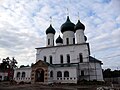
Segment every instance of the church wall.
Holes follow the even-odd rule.
[[[87,80],[94,80],[103,81],[103,78],[101,64],[98,62],[94,63],[96,62],[89,62],[87,63],[81,63],[79,64],[80,68],[79,66],[80,72],[80,80],[84,79]],[[81,71],[84,71],[84,76],[81,76]]]
[[[3,77],[7,77],[8,75],[8,73],[6,72],[0,72],[0,81],[2,81],[6,79]]]
[[[48,35],[47,33],[46,44],[48,46],[55,46],[54,45],[54,34],[50,33]],[[49,45],[48,44],[48,38],[50,40]]]
[[[56,77],[54,68],[52,67],[48,67],[48,83],[53,83],[55,78]],[[53,77],[50,77],[50,72],[53,71]]]
[[[72,31],[65,31],[63,34],[63,44],[66,45],[67,45],[67,43],[66,39],[68,38],[69,40],[69,44],[73,44],[73,38],[75,38],[74,32]]]
[[[77,42],[77,44],[84,43],[85,43],[84,35],[84,31],[79,29],[79,30],[76,31],[76,37],[77,41],[76,39]]]
[[[48,70],[49,75],[48,76],[48,83],[77,83],[78,78],[77,77],[77,71],[76,67],[54,67],[56,68],[49,67]],[[57,72],[60,71],[62,72],[62,77],[57,77]],[[69,77],[64,77],[64,72],[67,71],[69,72]],[[50,77],[50,71],[53,71],[53,77]]]
[[[13,79],[18,82],[24,81],[25,82],[31,82],[31,68],[29,67],[30,68],[22,67],[24,68],[19,68],[14,70],[14,78]],[[25,72],[25,77],[22,77],[22,72]],[[20,77],[17,77],[17,73],[20,72]]]
[[[57,72],[60,71],[62,72],[62,77],[59,77],[55,76],[54,81],[54,82],[59,83],[77,83],[78,78],[77,77],[77,68],[75,67],[58,67],[57,69],[56,67],[54,73],[55,71],[55,75],[57,75]],[[69,77],[64,77],[64,72],[67,71],[69,72]]]
[[[81,45],[79,45],[69,46],[55,47],[49,48],[37,49],[36,60],[36,61],[40,60],[44,60],[44,56],[46,56],[48,64],[49,62],[49,56],[51,55],[53,58],[53,64],[60,64],[60,55],[63,55],[63,62],[66,63],[67,63],[67,54],[71,55],[70,56],[70,60],[72,60],[69,62],[73,63],[77,63],[81,60],[77,59],[79,58],[79,53],[82,53],[83,55],[83,61],[86,62],[88,61],[88,58],[87,58],[89,54],[88,52],[87,45],[85,44]]]
[[[102,71],[101,64],[97,62],[92,62],[94,63],[90,63],[89,67],[90,65],[89,69],[90,67],[89,71],[90,69],[90,80],[92,80],[103,81],[103,76]]]

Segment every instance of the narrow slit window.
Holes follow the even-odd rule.
[[[79,55],[80,63],[84,62],[83,61],[83,56],[81,52]]]
[[[50,56],[50,64],[52,64],[52,56]]]
[[[67,63],[70,63],[70,56],[71,55],[67,54]]]
[[[50,45],[50,39],[48,39],[48,45]]]
[[[46,56],[44,56],[44,62],[46,62]]]
[[[60,55],[60,61],[62,65],[63,63],[63,55]]]
[[[68,46],[69,42],[69,38],[66,38],[66,43]]]

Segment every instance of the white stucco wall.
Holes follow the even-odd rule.
[[[82,69],[83,70],[85,75],[86,76],[82,77],[82,79],[91,80],[103,81],[103,77],[101,64],[97,62],[91,62],[87,63],[80,63],[80,73]],[[81,76],[81,73],[80,74]]]
[[[48,83],[53,83],[54,81],[55,76],[55,72],[53,67],[48,67]],[[53,77],[50,77],[50,72],[53,71]]]
[[[84,31],[80,29],[76,31],[76,37],[77,41],[76,39],[77,43],[77,44],[84,43],[85,43],[84,35]]]
[[[54,34],[50,33],[48,35],[47,33],[46,45],[46,46],[54,46]],[[48,45],[48,39],[50,39],[50,44]]]
[[[0,80],[3,81],[5,76],[6,78],[8,75],[8,73],[6,72],[0,72]]]
[[[49,76],[48,81],[48,83],[77,83],[78,78],[77,77],[77,68],[75,67],[54,67],[56,68],[49,67],[48,69],[49,73],[48,78]],[[57,77],[57,72],[60,71],[62,72],[62,77]],[[69,77],[64,77],[64,72],[67,71],[69,72]],[[53,71],[53,77],[50,77],[50,71]]]
[[[31,68],[29,67],[21,67],[23,68],[18,68],[14,70],[14,78],[13,79],[18,82],[24,81],[25,82],[31,82]],[[22,72],[25,72],[25,77],[22,77]],[[17,77],[17,73],[20,72],[20,77]]]
[[[53,60],[53,64],[60,64],[60,55],[63,55],[63,62],[66,63],[67,63],[67,54],[71,55],[70,56],[70,63],[78,63],[80,61],[79,58],[79,53],[82,53],[83,57],[83,62],[88,62],[88,58],[89,54],[87,44],[80,44],[78,45],[61,46],[57,46],[55,47],[43,48],[37,49],[36,60],[36,61],[40,60],[44,60],[44,56],[46,56],[47,62],[50,63],[49,57],[52,56]]]
[[[73,31],[65,31],[63,34],[63,45],[67,45],[66,40],[67,37],[69,40],[69,44],[73,44],[73,38],[75,38],[75,35]]]

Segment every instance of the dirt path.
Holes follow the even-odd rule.
[[[0,90],[96,90],[96,87],[90,86],[81,86],[77,85],[73,86],[69,85],[71,86],[67,85],[47,85],[33,84],[29,84],[17,85],[19,84],[12,85],[14,84],[10,85],[9,83],[1,83],[0,81]]]
[[[96,87],[100,87],[102,86],[90,85],[87,86],[86,84],[86,86],[78,85],[47,85],[33,84],[25,84],[21,85],[17,84],[11,84],[8,82],[0,82],[0,90],[95,90],[98,88]],[[116,89],[119,90],[120,90],[120,89]]]

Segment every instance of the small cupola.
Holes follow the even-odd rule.
[[[63,40],[60,36],[59,34],[59,36],[56,40],[56,43],[63,43]]]
[[[80,29],[81,31],[81,29],[84,30],[85,30],[85,28],[84,24],[81,23],[79,19],[78,21],[74,28],[75,30],[75,31]]]
[[[65,23],[61,25],[61,31],[62,33],[66,31],[71,31],[75,32],[74,29],[75,24],[70,21],[69,16],[67,16],[67,19]]]
[[[47,34],[51,33],[54,34],[55,34],[56,31],[55,30],[50,23],[50,26],[47,28],[46,33]]]

